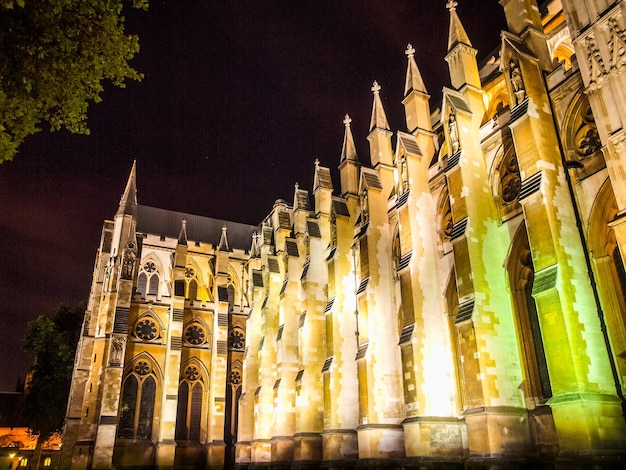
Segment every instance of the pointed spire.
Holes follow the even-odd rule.
[[[258,236],[257,232],[253,232],[252,235],[252,242],[250,250],[250,256],[251,258],[255,258],[259,257],[260,253],[260,249]]]
[[[409,43],[405,52],[408,58],[408,64],[404,92],[405,96],[412,91],[416,91],[424,93],[427,93],[423,80],[415,60],[414,58],[415,50],[411,44]]]
[[[454,0],[449,0],[445,6],[450,10],[450,23],[448,47],[448,53],[458,44],[464,44],[470,47],[473,47],[465,30],[456,12],[456,6],[459,4]]]
[[[220,241],[218,246],[218,250],[221,251],[230,251],[227,238],[227,227],[223,225]]]
[[[118,210],[116,215],[128,215],[136,217],[137,213],[136,178],[136,160],[135,160],[132,167],[125,190],[121,198]]]
[[[320,166],[318,158],[314,161],[315,169],[313,191],[315,191],[320,188],[329,189],[333,189],[330,171],[328,168]]]
[[[340,161],[340,163],[346,160],[357,161],[358,163],[358,159],[355,144],[350,125],[352,121],[347,113],[343,121],[345,128],[344,140],[343,143]]]
[[[371,89],[374,95],[374,97],[370,127],[370,132],[376,128],[382,129],[389,130],[389,126],[388,122],[380,97],[379,93],[381,88],[377,81],[374,81],[373,85]]]
[[[187,222],[184,218],[181,223],[181,230],[179,234],[178,240],[178,244],[181,245],[187,245],[187,241],[186,222]]]

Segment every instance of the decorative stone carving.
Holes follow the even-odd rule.
[[[185,277],[189,279],[194,278],[195,276],[195,272],[193,268],[191,267],[187,267],[185,270]]]
[[[148,273],[152,273],[156,271],[156,265],[153,261],[149,261],[144,264],[143,270]]]
[[[616,18],[610,18],[608,22],[608,28],[611,35],[610,48],[612,66],[616,67],[619,65],[626,53],[626,31],[622,30],[619,25]]]
[[[235,385],[239,385],[242,381],[241,373],[237,370],[233,370],[230,374],[230,380],[231,384]]]
[[[400,169],[401,185],[400,192],[403,193],[409,189],[407,160],[405,155],[402,155],[401,159],[400,160]]]
[[[574,138],[575,151],[578,158],[582,160],[593,155],[602,148],[602,145],[589,103],[586,101],[584,110],[581,114],[581,121]]]
[[[369,205],[368,198],[368,192],[367,188],[364,188],[362,194],[361,200],[362,220],[364,222],[368,220],[369,220],[368,205]]]
[[[243,350],[245,346],[245,339],[244,335],[242,331],[238,329],[234,329],[230,334],[229,338],[229,342],[231,347],[236,350]]]
[[[511,60],[509,66],[510,78],[515,98],[515,104],[518,105],[526,98],[526,91],[524,85],[523,79],[519,65],[515,61]]]
[[[150,341],[155,339],[158,335],[158,329],[154,321],[150,318],[144,318],[138,322],[135,328],[135,336],[140,339],[146,341]]]
[[[151,368],[148,362],[144,361],[138,361],[134,368],[134,372],[141,376],[144,376],[149,374],[151,370]]]
[[[451,112],[448,119],[448,128],[450,140],[451,150],[452,154],[456,153],[460,148],[459,135],[458,130],[458,126],[454,112]]]
[[[124,250],[123,254],[121,275],[122,279],[131,280],[133,277],[136,259],[136,251],[135,244],[131,242]]]
[[[185,332],[185,340],[190,344],[195,345],[199,345],[205,343],[206,339],[206,335],[202,327],[196,324],[195,324],[188,327]]]
[[[449,206],[448,205],[448,209],[446,213],[444,214],[442,222],[442,230],[445,238],[448,239],[451,237],[452,232],[454,224],[453,221],[452,213]]]
[[[196,366],[188,366],[185,370],[184,375],[186,380],[190,381],[191,382],[197,381],[200,377],[200,373],[197,368]]]
[[[110,364],[113,365],[121,365],[124,350],[125,340],[123,337],[114,337],[111,343]]]
[[[500,173],[501,182],[500,185],[502,201],[506,204],[508,204],[516,200],[519,195],[521,187],[521,179],[517,159],[515,153],[510,151],[502,163]]]
[[[591,80],[594,81],[606,73],[606,70],[603,59],[595,39],[592,35],[591,35],[586,38],[587,55],[587,59],[591,77]]]

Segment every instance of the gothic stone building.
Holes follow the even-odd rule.
[[[62,466],[83,469],[147,467],[338,468],[369,466],[502,465],[539,462],[564,467],[623,464],[626,435],[624,404],[626,373],[626,2],[606,0],[553,0],[538,6],[535,0],[499,0],[509,22],[497,52],[482,65],[451,1],[447,60],[451,81],[434,111],[409,45],[404,100],[406,130],[391,131],[375,83],[369,140],[371,167],[360,164],[347,115],[339,163],[340,184],[332,182],[329,169],[315,162],[312,193],[296,186],[292,202],[278,201],[258,227],[137,205],[134,166],[116,216],[104,224],[73,380],[64,436]]]

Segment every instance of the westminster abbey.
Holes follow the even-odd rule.
[[[609,468],[626,466],[626,47],[626,2],[622,0],[499,0],[508,21],[497,54],[481,66],[453,1],[447,3],[450,18],[447,56],[451,83],[432,106],[410,44],[406,49],[405,130],[390,130],[376,82],[373,86],[369,144],[371,166],[361,165],[347,115],[342,148],[337,145],[340,181],[332,181],[330,169],[316,162],[312,189],[295,187],[292,201],[278,200],[259,225],[253,226],[139,205],[136,198],[136,170],[133,166],[115,218],[104,223],[74,373],[63,439],[61,468],[89,469],[128,468],[511,468]]]

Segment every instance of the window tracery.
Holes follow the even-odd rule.
[[[204,388],[203,384],[204,380],[202,371],[198,365],[192,363],[185,367],[181,377],[181,381],[179,385],[175,435],[176,440],[200,441]]]
[[[145,316],[136,323],[134,330],[135,337],[143,341],[152,341],[160,337],[159,327],[158,326],[154,319],[149,316]]]
[[[239,328],[234,328],[231,332],[229,336],[229,344],[233,349],[242,351],[245,347],[245,339],[243,331]]]
[[[194,323],[186,328],[184,336],[186,342],[195,346],[204,344],[207,340],[207,335],[204,328],[198,323]]]
[[[149,360],[140,359],[133,365],[124,382],[121,401],[118,434],[120,438],[147,440],[152,439],[153,419],[157,393],[157,383],[154,370]]]
[[[581,160],[591,156],[601,149],[602,145],[595,122],[590,105],[586,102],[581,115],[581,121],[575,135],[574,141],[576,154]]]
[[[519,195],[521,187],[521,180],[517,158],[515,153],[512,148],[505,157],[501,165],[500,174],[500,187],[501,197],[504,204],[509,204],[515,201]]]
[[[140,267],[137,283],[136,292],[141,295],[142,298],[145,298],[146,294],[153,295],[158,295],[159,278],[160,274],[156,264],[154,260],[148,260]]]

